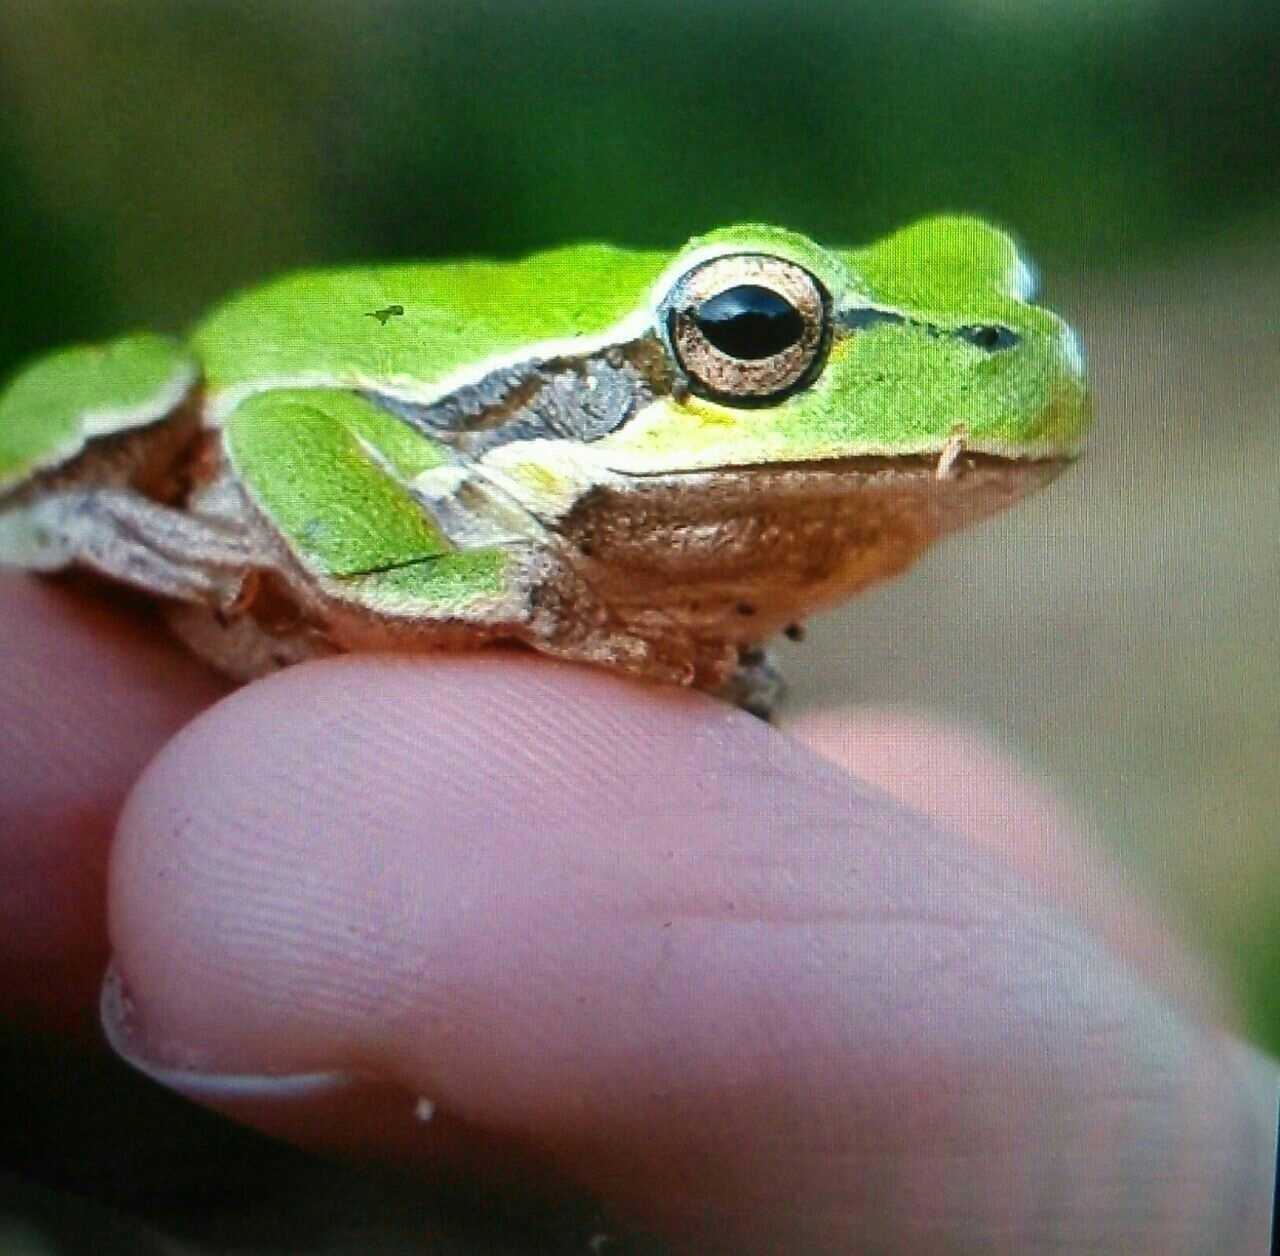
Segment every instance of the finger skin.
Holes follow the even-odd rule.
[[[1239,1025],[1243,1019],[1224,978],[1204,957],[1197,956],[1145,899],[1141,889],[1110,858],[1102,842],[1083,843],[1079,821],[1045,783],[986,741],[981,732],[944,726],[925,715],[905,709],[864,707],[803,713],[786,730],[823,757],[880,786],[908,806],[927,814],[959,836],[989,851],[1072,916],[1154,987],[1165,992],[1186,1012],[1210,1023]]]
[[[539,659],[470,657],[424,661],[357,657],[304,666],[238,692],[183,729],[147,769],[124,809],[111,871],[111,934],[123,990],[116,1036],[145,1068],[188,1071],[192,1093],[298,1139],[340,1144],[332,1119],[345,1102],[358,1147],[377,1140],[383,1106],[360,1128],[350,1098],[272,1101],[234,1084],[221,1102],[197,1077],[354,1073],[402,1089],[406,1120],[386,1137],[399,1153],[465,1156],[466,1132],[531,1157],[687,1251],[925,1250],[1189,1252],[1248,1249],[1269,1215],[1276,1074],[1219,1033],[1179,1016],[1028,882],[995,859],[747,717],[692,694],[653,689]],[[408,1121],[417,1096],[430,1099],[433,1120]]]
[[[227,688],[173,645],[159,626],[102,599],[89,598],[51,582],[5,574],[0,575],[0,616],[6,648],[0,654],[0,927],[0,1018],[23,1027],[96,1034],[97,993],[107,955],[104,914],[106,858],[111,834],[124,799],[145,764],[177,729]]]

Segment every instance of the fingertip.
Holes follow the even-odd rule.
[[[947,1176],[939,1197],[956,1201],[956,1224],[968,1224],[974,1158],[937,1150],[992,1146],[991,1180],[1021,1173],[1030,1146],[1041,1164],[1060,1161],[1064,1138],[1085,1179],[1129,1112],[1116,1095],[1151,1095],[1151,1068],[1186,1056],[1187,1032],[1129,974],[987,853],[938,829],[760,724],[699,698],[528,658],[478,656],[454,659],[355,658],[302,667],[233,695],[186,728],[153,763],[128,801],[112,872],[112,938],[132,991],[135,1036],[154,1075],[283,1135],[311,1143],[342,1097],[229,1095],[224,1079],[367,1073],[398,1088],[396,1123],[428,1105],[414,1144],[429,1157],[436,1131],[462,1131],[445,1158],[481,1148],[478,1170],[522,1147],[627,1212],[725,1250],[797,1250],[794,1236],[843,1234],[850,1218],[881,1216],[865,1163]],[[1159,1113],[1120,1146],[1120,1159],[1150,1145]],[[886,1232],[915,1233],[916,1211],[889,1208]],[[1180,1075],[1139,1107],[1147,1114],[1182,1083]]]
[[[5,752],[0,757],[0,797],[4,798],[5,822],[0,828],[0,918],[6,923],[0,943],[0,1009],[17,1024],[82,1034],[92,1032],[93,999],[105,959],[104,882],[110,835],[123,800],[141,768],[171,734],[226,687],[174,646],[160,624],[53,582],[6,574],[0,577],[0,618],[5,626],[6,649],[0,664],[0,725],[5,729]]]
[[[183,1020],[187,1036],[216,1043],[230,1015],[237,1045],[259,1033],[276,1045],[294,1029],[305,1043],[315,1024],[346,1020],[357,1039],[368,1014],[404,997],[406,936],[447,948],[440,962],[459,965],[455,933],[472,931],[472,958],[491,955],[490,937],[506,936],[465,911],[464,892],[497,913],[503,895],[526,906],[531,888],[553,898],[565,890],[558,870],[588,853],[606,874],[617,870],[617,846],[640,862],[651,853],[642,832],[654,823],[651,798],[699,773],[690,745],[724,756],[776,736],[753,720],[699,695],[627,682],[601,672],[513,654],[434,657],[350,656],[294,668],[234,693],[187,726],[146,769],[123,812],[111,868],[111,936],[116,952],[136,983],[163,986],[165,1008]],[[319,1005],[300,1010],[293,992],[304,985]],[[256,1030],[249,1024],[255,1007],[264,1017]]]

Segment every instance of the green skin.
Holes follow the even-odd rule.
[[[498,637],[654,677],[717,688],[731,675],[728,653],[901,567],[935,536],[1011,502],[1077,454],[1091,418],[1075,338],[1059,317],[1029,302],[1029,276],[1008,236],[973,218],[922,221],[862,250],[830,251],[793,232],[755,225],[723,229],[693,240],[675,255],[583,243],[512,262],[417,263],[295,274],[229,301],[196,328],[188,346],[150,334],[59,352],[26,368],[0,397],[0,560],[39,570],[83,566],[173,599],[218,609],[245,602],[245,570],[274,571],[305,623],[279,663],[334,648],[465,646]],[[832,338],[821,369],[806,385],[770,404],[740,404],[691,392],[663,323],[667,300],[691,266],[728,254],[757,254],[799,265],[826,291],[832,318],[869,309],[885,315]],[[866,516],[895,543],[776,588],[743,564],[708,572],[709,549],[667,559],[647,617],[621,593],[635,588],[645,538],[628,534],[630,573],[608,569],[588,544],[565,544],[594,489],[624,497],[642,484],[670,528],[685,496],[732,483],[739,498],[758,492],[762,509],[786,499],[781,530],[802,545],[800,524],[841,512],[846,532],[854,525],[863,471],[889,466],[911,490]],[[469,433],[492,431],[494,395],[474,399],[485,378],[553,363],[600,364],[640,341],[653,348],[626,420],[588,438],[538,427],[472,448]],[[183,497],[142,488],[139,470],[194,459],[190,443],[155,436],[193,418],[215,444],[216,471]],[[107,537],[167,527],[161,512],[182,512],[206,531],[163,546],[166,576],[154,579]],[[721,603],[757,599],[765,611],[747,629],[690,596],[656,605],[673,582],[705,580]],[[974,469],[963,508],[934,508],[955,496],[949,473],[921,479],[921,464],[962,453]],[[258,674],[262,658],[200,641],[192,646],[234,675]],[[1013,332],[1014,344],[995,353],[966,340],[961,329],[990,324]],[[471,416],[437,430],[404,414],[456,403]],[[789,468],[785,475],[742,480],[743,469]],[[831,473],[853,470],[834,508]],[[595,534],[613,536],[614,517],[591,521]],[[97,520],[134,511],[132,528]],[[911,513],[931,521],[918,529],[897,523]],[[185,588],[183,568],[201,573]]]

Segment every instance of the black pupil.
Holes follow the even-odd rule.
[[[804,333],[804,324],[800,315],[791,304],[771,289],[755,285],[740,285],[728,289],[705,301],[693,313],[693,320],[710,344],[727,355],[742,360],[761,360],[772,356],[796,344]]]

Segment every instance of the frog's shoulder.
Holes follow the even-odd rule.
[[[192,339],[214,391],[265,377],[297,383],[363,383],[400,379],[426,386],[481,363],[545,345],[604,336],[646,307],[648,291],[670,256],[592,243],[555,248],[512,261],[477,259],[399,263],[296,272],[230,299],[195,329]]]
[[[69,346],[25,366],[0,392],[0,495],[40,472],[60,467],[76,457],[90,441],[158,423],[174,412],[195,387],[199,370],[190,352],[180,342],[162,335],[139,333],[101,344]]]

